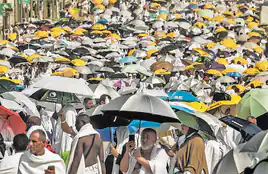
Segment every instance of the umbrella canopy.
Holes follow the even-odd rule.
[[[69,93],[56,91],[43,89],[40,89],[31,95],[30,97],[38,101],[45,102],[57,103],[61,104],[76,103],[81,103],[81,102],[77,96],[73,93]]]
[[[40,115],[36,107],[36,104],[31,101],[27,96],[20,92],[10,91],[12,92],[6,92],[1,94],[1,98],[2,97],[6,99],[14,101],[23,106],[27,112],[30,116],[40,116]]]
[[[246,120],[233,116],[227,116],[220,118],[220,122],[221,121],[225,123],[236,130],[240,132],[241,132],[243,139],[247,141],[251,139],[256,133],[263,131],[258,126]]]
[[[155,85],[153,84],[165,84],[166,83],[162,78],[154,76],[152,76],[148,78],[145,82],[146,83]]]
[[[92,74],[92,73],[89,67],[83,66],[78,66],[74,68],[80,73],[83,74]]]
[[[0,117],[1,122],[3,122],[8,125],[12,129],[15,134],[16,135],[21,133],[25,133],[26,127],[26,125],[19,115],[19,114],[8,109],[3,106],[0,106]]]
[[[169,97],[168,98],[167,100],[174,101],[179,101],[194,102],[199,102],[199,100],[190,93],[185,91],[171,91],[173,92],[169,92],[167,93]],[[165,99],[164,97],[163,99]]]
[[[104,94],[108,95],[113,99],[114,99],[120,96],[112,87],[106,86],[102,84],[90,84],[89,86],[90,88],[93,92],[94,93],[93,98],[97,98],[98,99]]]
[[[216,139],[216,137],[212,129],[208,123],[203,119],[191,113],[189,113],[182,111],[178,111],[179,112],[176,112],[177,117],[181,120],[182,124],[183,124],[196,130],[200,132],[199,133],[203,138],[210,139]]]
[[[92,96],[93,94],[93,93],[87,85],[85,81],[71,78],[54,76],[47,76],[49,77],[44,77],[40,80],[33,84],[32,87],[41,88],[54,91],[69,93],[74,93],[80,95],[88,96]]]
[[[119,97],[107,104],[102,110],[105,114],[111,115],[115,115],[126,118],[130,119],[143,120],[159,122],[179,122],[174,111],[170,108],[168,104],[162,100],[156,97],[140,94],[136,94],[134,95],[127,95]]]
[[[240,152],[253,152],[257,153],[262,152],[266,152],[268,149],[267,145],[268,141],[268,131],[262,131],[260,132],[253,137],[252,138],[252,139],[247,142],[243,147]]]
[[[252,89],[244,95],[242,99],[238,105],[238,116],[242,118],[247,118],[248,116],[252,116],[257,117],[262,115],[268,111],[268,106],[267,102],[268,98],[268,89]]]
[[[212,82],[212,84],[215,84],[219,82],[222,83],[232,83],[236,82],[235,79],[231,78],[233,77],[226,76],[222,76],[220,77],[215,81]]]

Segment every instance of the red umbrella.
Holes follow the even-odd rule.
[[[15,135],[22,133],[25,133],[26,128],[26,124],[24,122],[21,118],[19,114],[8,109],[2,106],[0,106],[0,119],[1,119],[6,123],[4,124],[8,124],[9,126],[13,131]],[[1,129],[0,132],[2,131]]]

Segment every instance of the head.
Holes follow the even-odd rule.
[[[146,128],[148,129],[144,129],[141,134],[141,148],[144,150],[148,150],[154,147],[155,144],[157,140],[157,134],[155,130],[150,128]]]
[[[84,103],[85,109],[89,109],[93,107],[94,107],[95,104],[94,103],[93,99],[89,98],[85,98],[84,101]]]
[[[38,129],[38,130],[33,131],[30,136],[29,141],[29,145],[28,143],[30,150],[30,152],[35,155],[38,156],[40,156],[44,154],[45,153],[45,149],[46,137],[45,132],[42,130]]]
[[[196,130],[191,128],[191,127],[185,125],[181,125],[181,130],[182,134],[187,135],[185,136],[192,134],[190,133],[196,132]]]
[[[27,148],[28,142],[29,144],[29,140],[27,136],[28,135],[23,134],[19,134],[15,136],[13,140],[13,146],[16,152],[22,152],[26,150]]]
[[[99,102],[100,105],[107,104],[111,99],[112,98],[108,95],[105,94],[101,95]]]
[[[41,124],[41,119],[39,117],[35,116],[30,116],[32,117],[28,117],[30,118],[28,119],[26,124],[27,126],[26,131],[27,131],[31,128],[29,127],[36,126],[40,126]]]
[[[75,124],[77,132],[78,130],[79,132],[82,127],[83,126],[89,123],[90,123],[90,117],[85,114],[79,114],[76,119],[76,123]]]
[[[256,118],[252,116],[248,116],[247,118],[247,122],[248,121],[252,123],[257,125],[257,119]]]

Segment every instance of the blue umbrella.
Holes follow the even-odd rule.
[[[193,113],[196,111],[189,109],[191,108],[187,108],[182,106],[172,105],[170,105],[172,109],[173,109],[186,112],[189,113]]]
[[[236,72],[230,72],[226,74],[227,76],[234,77],[242,77],[242,75],[240,73]]]
[[[165,10],[160,10],[159,14],[169,14],[169,12]]]
[[[193,9],[197,9],[198,7],[199,6],[195,4],[191,4],[186,8]]]
[[[162,99],[172,101],[178,101],[193,102],[199,102],[199,100],[194,96],[190,93],[185,91],[171,91],[173,92],[169,92],[167,93],[169,97],[168,98],[164,97],[162,97]]]
[[[146,128],[150,127],[151,128],[156,127],[160,127],[160,123],[153,122],[147,121],[134,120],[128,125],[128,129],[130,133],[131,134],[132,134],[138,131],[140,127],[141,128]],[[110,128],[98,129],[96,130],[98,131],[100,135],[102,140],[105,141],[111,141],[111,135],[113,135],[116,129],[116,127],[114,127]],[[113,140],[113,137],[112,138]]]
[[[127,63],[131,63],[137,61],[137,58],[133,56],[127,56],[125,57],[121,59],[120,59],[119,63],[120,61],[120,64]]]
[[[108,20],[104,19],[100,19],[96,22],[99,23],[104,24],[108,23]]]

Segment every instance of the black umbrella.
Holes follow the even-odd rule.
[[[229,126],[238,131],[242,133],[241,134],[244,140],[247,141],[251,139],[256,133],[263,131],[258,126],[248,121],[241,118],[240,118],[233,116],[226,116],[221,118],[220,117],[220,121],[224,122],[225,123]]]
[[[106,105],[100,105],[96,107],[94,107],[88,110],[85,114],[89,116],[91,121],[91,123],[95,129],[101,129],[109,127],[113,127],[126,126],[131,122],[131,120],[120,117],[114,116],[104,116],[102,111],[100,110]]]
[[[169,105],[164,101],[159,98],[147,95],[139,94],[136,94],[132,95],[125,95],[117,98],[113,100],[109,103],[104,106],[101,110],[104,114],[104,115],[111,116],[115,116],[122,117],[128,119],[142,120],[158,122],[162,123],[163,122],[180,122],[176,115]]]
[[[85,56],[83,55],[88,55],[90,52],[87,48],[83,47],[79,47],[77,48],[76,48],[72,50],[73,54],[78,55]]]
[[[7,60],[10,62],[16,65],[16,64],[26,62],[28,61],[23,57],[16,55],[15,55],[9,59]]]

